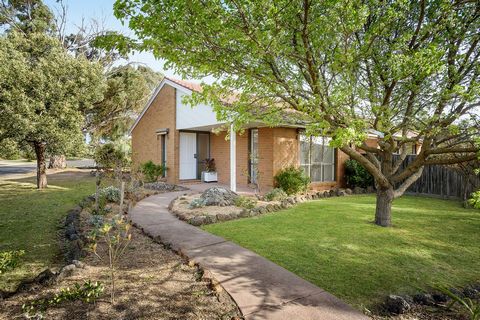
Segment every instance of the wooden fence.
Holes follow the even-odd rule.
[[[415,183],[410,186],[406,193],[426,195],[444,198],[452,198],[465,199],[469,197],[471,193],[480,187],[480,177],[472,175],[474,174],[466,176],[463,171],[452,167],[437,165],[429,165],[424,168],[422,175]],[[403,169],[405,167],[415,159],[415,154],[407,157],[402,165]]]

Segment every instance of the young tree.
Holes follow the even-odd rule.
[[[41,189],[47,186],[46,167],[46,153],[65,153],[82,143],[83,137],[82,131],[83,117],[81,110],[92,106],[92,104],[102,98],[103,82],[102,70],[99,66],[82,59],[76,59],[67,53],[57,39],[42,33],[35,32],[27,34],[13,30],[0,37],[0,106],[0,142],[7,138],[13,139],[20,142],[27,142],[32,145],[35,151],[37,160],[37,187]]]
[[[181,75],[197,78],[213,76],[220,80],[192,99],[211,103],[223,119],[233,121],[238,126],[253,119],[259,119],[270,125],[281,124],[284,119],[280,116],[286,109],[293,110],[305,117],[307,130],[311,135],[332,135],[332,144],[359,162],[373,175],[377,187],[376,224],[390,227],[392,201],[401,195],[420,176],[425,165],[463,162],[475,158],[478,147],[471,143],[471,136],[478,134],[479,127],[469,127],[461,131],[457,125],[460,120],[478,116],[479,111],[480,39],[480,1],[440,0],[401,1],[359,0],[320,1],[314,0],[293,1],[281,0],[244,1],[240,0],[216,1],[187,0],[183,1],[131,0],[116,0],[115,15],[127,22],[138,40],[116,37],[116,47],[126,51],[133,49],[151,50],[158,58],[162,58]],[[401,165],[407,154],[407,146],[413,143],[423,144],[416,159],[404,169]],[[378,148],[368,146],[364,143],[368,130],[375,130],[379,137]],[[237,100],[228,106],[222,102],[236,89]],[[400,153],[399,159],[394,162],[394,153]]]

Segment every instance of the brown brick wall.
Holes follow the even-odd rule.
[[[175,128],[176,120],[175,98],[176,100],[175,88],[168,86],[164,86],[154,100],[149,108],[143,116],[132,132],[132,155],[133,167],[136,168],[141,163],[151,160],[156,163],[161,163],[162,156],[161,153],[161,139],[157,137],[156,130],[163,128],[168,128],[170,132],[167,136],[167,158],[166,160],[168,169],[167,174],[167,181],[175,184],[178,180],[178,132]]]
[[[215,159],[219,183],[230,185],[230,141],[226,139],[226,132],[220,132],[219,134],[211,133],[210,136],[211,149],[210,153],[211,157]],[[242,135],[238,134],[236,136],[236,177],[238,186],[245,187],[248,185],[248,131],[245,131]]]

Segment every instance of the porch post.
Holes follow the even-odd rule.
[[[235,133],[233,124],[231,124],[230,129],[230,190],[234,192],[236,192],[236,131]]]

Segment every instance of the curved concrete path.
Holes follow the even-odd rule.
[[[247,249],[181,221],[169,213],[168,206],[173,199],[188,192],[183,191],[161,194],[149,197],[141,201],[131,210],[130,215],[133,222],[151,236],[160,238],[163,243],[170,244],[173,249],[181,252],[205,269],[210,271],[215,278],[232,297],[236,302],[246,319],[297,319],[318,319],[359,320],[368,318],[342,301],[320,288],[302,279],[294,274]]]

